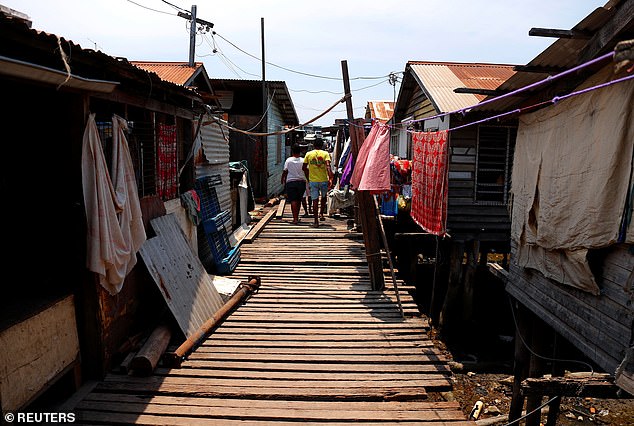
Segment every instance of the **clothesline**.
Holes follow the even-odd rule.
[[[472,122],[447,129],[448,132],[454,131],[460,129],[474,125],[494,120],[515,114],[521,114],[533,109],[546,105],[555,104],[563,100],[586,93],[630,80],[634,78],[634,74],[629,76],[624,77],[600,84],[564,95],[560,96],[556,96],[549,100],[541,102],[525,107],[519,108],[499,114],[488,117]],[[444,113],[442,114],[417,120],[415,121],[421,121],[431,119],[452,113]],[[356,127],[364,127],[359,125],[358,125],[346,120],[346,124]],[[391,128],[397,129],[401,128],[397,125],[391,124],[385,124]],[[416,133],[416,130],[404,129],[407,133]],[[459,109],[455,112],[461,112]]]
[[[610,52],[606,54],[584,63],[562,72],[546,78],[537,82],[522,87],[510,92],[478,103],[473,105],[448,112],[440,113],[434,116],[413,120],[407,122],[407,125],[418,122],[438,118],[457,113],[464,114],[474,108],[484,105],[509,97],[516,95],[535,88],[547,83],[554,81],[592,65],[614,56],[614,52]]]
[[[272,132],[252,132],[236,128],[230,125],[217,117],[212,115],[212,119],[221,126],[228,128],[230,130],[238,132],[246,135],[257,136],[269,136],[282,135],[303,127],[317,120],[327,114],[339,104],[345,102],[352,94],[346,94],[327,109],[318,115],[304,123],[290,128],[278,131]]]

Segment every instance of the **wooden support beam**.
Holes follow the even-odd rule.
[[[518,72],[536,73],[547,74],[557,74],[562,72],[567,69],[561,67],[545,66],[534,66],[522,65],[518,65],[513,67],[514,70]]]
[[[575,30],[547,29],[549,28],[531,28],[529,31],[529,36],[548,37],[560,38],[573,39],[584,39],[586,40],[591,38],[592,34],[588,32]]]
[[[498,96],[503,94],[508,93],[508,91],[500,90],[495,90],[480,88],[474,88],[460,87],[454,89],[454,93],[467,94],[474,94],[490,96]]]
[[[603,53],[607,53],[607,50],[613,48],[618,41],[619,34],[629,26],[634,12],[634,0],[625,0],[613,7],[617,8],[611,19],[607,22],[595,33],[581,53],[579,57],[579,63],[587,62]]]
[[[361,224],[371,283],[374,290],[380,290],[384,288],[383,270],[380,249],[379,238],[377,230],[376,215],[376,209],[372,197],[368,191],[357,191],[355,195],[355,200],[358,205],[359,217]],[[348,119],[350,123],[351,152],[355,159],[358,157],[359,150],[365,138],[363,125],[365,120],[361,119],[355,120],[353,112],[347,63],[347,61],[341,60],[344,86],[346,98],[346,106]]]
[[[612,398],[619,398],[619,387],[614,384],[613,377],[606,374],[593,374],[589,373],[586,375],[576,376],[528,378],[521,383],[521,388],[522,394],[526,396],[535,395],[554,395],[574,397]]]

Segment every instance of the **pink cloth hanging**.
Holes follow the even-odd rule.
[[[448,163],[448,131],[438,132],[418,132],[412,133],[412,148],[413,152],[411,218],[426,231],[432,234],[442,236],[446,234],[448,179],[447,171]]]
[[[351,180],[352,189],[362,190],[380,193],[391,189],[390,180],[390,127],[375,120],[369,133],[359,151],[354,168]]]

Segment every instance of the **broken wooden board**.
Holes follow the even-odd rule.
[[[158,236],[147,240],[140,249],[140,253],[159,290],[182,331],[187,338],[193,335],[200,327],[206,321],[223,306],[223,301],[213,284],[212,277],[207,273],[198,257],[193,253],[176,219],[171,213],[164,216],[153,219],[150,224]]]

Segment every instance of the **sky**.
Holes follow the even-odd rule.
[[[306,123],[330,107],[343,96],[342,60],[347,61],[355,117],[363,117],[367,101],[395,101],[406,62],[410,60],[510,64],[525,65],[556,39],[528,36],[532,27],[570,29],[607,0],[355,0],[229,0],[218,1],[202,0],[197,3],[197,17],[214,24],[212,31],[200,30],[196,36],[195,60],[203,63],[210,78],[261,80],[262,37],[261,23],[264,19],[265,70],[266,80],[285,81],[301,123]],[[32,27],[69,39],[85,48],[95,49],[112,56],[142,61],[188,61],[190,41],[189,21],[176,15],[181,10],[191,11],[193,3],[175,0],[0,0],[1,4],[29,15],[33,23]],[[330,112],[312,124],[324,126],[332,125],[337,118],[346,118],[345,104],[339,104]],[[399,80],[391,86],[389,76],[393,72]]]

